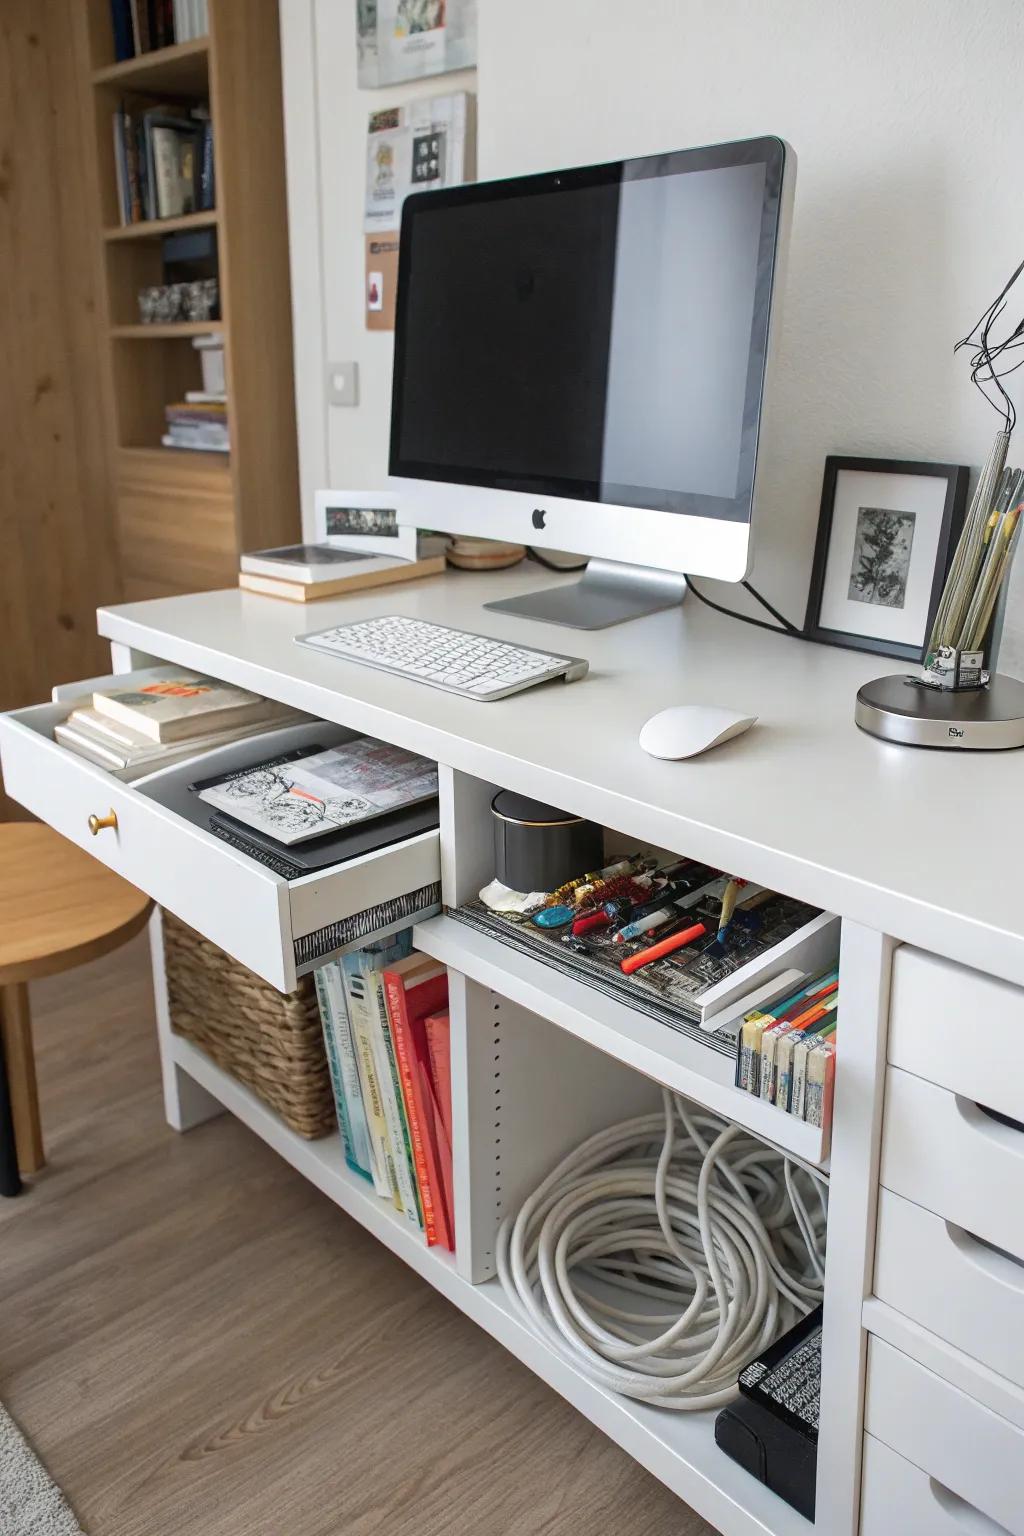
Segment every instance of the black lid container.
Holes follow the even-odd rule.
[[[603,863],[603,832],[598,824],[509,791],[500,791],[493,799],[491,808],[494,821],[495,862],[497,879],[512,890],[523,892],[551,892],[569,880],[599,869]]]

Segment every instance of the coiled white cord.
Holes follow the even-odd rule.
[[[675,1410],[711,1409],[733,1400],[739,1373],[749,1361],[823,1298],[826,1180],[718,1117],[663,1089],[664,1112],[631,1119],[591,1137],[562,1161],[497,1233],[497,1268],[502,1284],[522,1316],[556,1351],[604,1388]],[[634,1311],[622,1293],[638,1298]]]

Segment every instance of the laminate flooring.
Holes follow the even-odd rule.
[[[22,1198],[0,1202],[0,1396],[68,1497],[89,1536],[564,1536],[715,1536],[712,1530],[528,1371],[227,1114],[181,1137],[163,1119],[146,936],[110,957],[31,988],[48,1167]]]

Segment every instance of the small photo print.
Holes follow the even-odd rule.
[[[862,506],[858,511],[848,591],[848,600],[893,609],[903,609],[905,602],[917,513]]]
[[[397,510],[392,508],[376,508],[345,506],[333,506],[326,509],[326,534],[330,537],[348,535],[387,537],[398,537]]]

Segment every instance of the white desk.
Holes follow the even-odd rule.
[[[937,1530],[970,1502],[1021,1536],[1004,1515],[1024,1458],[1005,1455],[1008,1429],[1024,1438],[1024,1382],[984,1363],[990,1342],[954,1324],[980,1302],[944,1247],[965,1224],[919,1167],[930,1136],[954,1137],[968,1181],[974,1160],[1007,1191],[1024,1184],[1024,1135],[964,1111],[963,1093],[1020,1117],[1024,1089],[1024,913],[1006,894],[1024,848],[1012,808],[1024,758],[900,750],[859,733],[852,721],[858,684],[899,664],[773,636],[711,613],[697,603],[593,635],[558,630],[482,610],[483,601],[558,580],[530,567],[499,575],[448,577],[307,608],[228,590],[100,611],[118,673],[159,658],[195,668],[438,759],[442,799],[440,835],[332,879],[285,883],[175,817],[173,792],[124,786],[53,744],[51,728],[63,705],[46,705],[0,722],[0,745],[9,792],[279,986],[294,978],[293,939],[376,898],[439,878],[447,905],[466,899],[492,872],[487,803],[497,784],[587,815],[629,839],[692,855],[820,905],[842,918],[843,1021],[833,1135],[817,1527],[828,1536],[854,1536],[858,1524],[865,1395],[869,1425],[864,1536],[887,1531],[877,1512],[900,1505],[906,1532]],[[802,1156],[796,1133],[758,1120],[703,1049],[438,916],[417,927],[417,942],[451,966],[457,1258],[437,1253],[345,1169],[336,1139],[307,1144],[168,1026],[157,931],[154,949],[168,1118],[182,1130],[227,1107],[725,1533],[807,1532],[808,1524],[716,1450],[712,1416],[648,1411],[593,1387],[520,1325],[492,1276],[496,1224],[570,1143],[650,1101],[652,1077],[726,1113]],[[590,677],[484,705],[307,651],[293,635],[381,612],[403,613],[588,657]],[[930,1371],[957,1395],[948,1411],[983,1452],[996,1502],[954,1468],[946,1505],[934,1504],[930,1445],[902,1444],[882,1401],[907,1370],[926,1405]],[[756,730],[701,759],[672,765],[647,758],[635,744],[643,720],[668,703],[722,702],[762,717]],[[949,1271],[946,1338],[892,1279],[907,1202]],[[976,1070],[961,1080],[957,1042],[978,1016],[1018,1017],[1021,1030],[1006,1028],[989,1060],[983,1032],[971,1038]],[[492,1023],[501,1019],[502,1194],[495,1185]],[[903,1137],[881,1136],[887,1053],[890,1104],[921,1103]],[[93,839],[84,828],[87,810],[117,809],[120,831]],[[890,1299],[873,1295],[879,1178],[886,1187],[879,1270]],[[989,1199],[976,1236],[1007,1246],[1006,1223]],[[948,1039],[934,1054],[928,1030],[940,1018]],[[875,1336],[868,1378],[866,1321]]]

